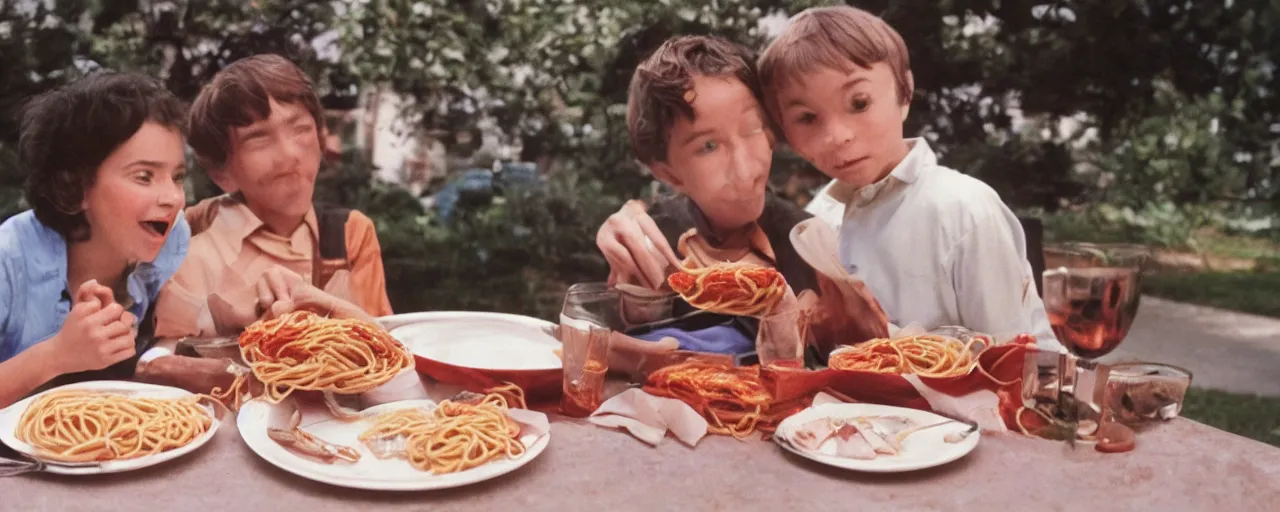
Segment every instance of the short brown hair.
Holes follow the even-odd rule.
[[[710,36],[680,36],[668,40],[639,64],[632,78],[628,92],[627,124],[632,148],[637,159],[647,165],[653,162],[665,161],[667,157],[669,132],[678,115],[693,120],[694,111],[685,94],[692,89],[694,76],[734,76],[750,89],[758,102],[763,98],[754,63],[755,55],[750,49],[721,38]]]
[[[909,53],[900,34],[880,18],[866,11],[850,6],[834,6],[808,9],[793,17],[788,26],[763,52],[759,61],[759,71],[762,84],[767,90],[774,91],[784,82],[798,79],[802,75],[823,67],[848,71],[851,64],[865,68],[882,61],[890,67],[895,79],[899,101],[907,104],[913,94],[911,81],[907,78],[910,71]],[[771,92],[765,106],[776,116],[778,109],[776,96]]]
[[[226,164],[231,148],[230,132],[232,128],[243,127],[270,117],[270,98],[280,103],[301,105],[312,115],[316,123],[317,137],[323,142],[325,119],[321,105],[310,77],[294,63],[280,55],[264,54],[238,60],[217,73],[211,82],[202,89],[191,107],[189,143],[203,166],[216,169]]]
[[[26,197],[37,219],[70,241],[88,240],[90,227],[81,206],[86,190],[95,183],[99,166],[119,147],[134,136],[145,122],[153,122],[182,133],[185,127],[185,104],[154,78],[136,73],[99,72],[82,78],[71,84],[40,95],[24,106],[18,146],[19,166],[27,175]]]

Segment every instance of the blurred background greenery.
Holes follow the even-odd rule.
[[[173,91],[188,100],[224,65],[248,55],[272,51],[293,58],[313,76],[322,92],[334,135],[319,191],[320,199],[359,208],[376,220],[395,310],[491,309],[554,319],[568,283],[604,279],[608,268],[594,247],[594,231],[625,199],[650,197],[658,187],[629,157],[624,120],[626,86],[636,63],[661,41],[674,34],[717,34],[759,48],[789,15],[822,2],[795,0],[705,0],[633,2],[618,0],[337,0],[326,2],[275,0],[0,0],[0,219],[22,210],[22,175],[15,158],[19,107],[29,97],[99,68],[144,71],[162,77]],[[1182,0],[869,0],[848,2],[881,15],[902,33],[909,47],[917,88],[906,132],[928,138],[946,164],[990,183],[1018,212],[1043,218],[1049,240],[1137,241],[1160,249],[1148,293],[1275,316],[1280,315],[1280,228],[1275,219],[1280,200],[1280,85],[1276,52],[1280,45],[1280,7],[1272,0],[1189,2]],[[824,180],[783,147],[775,161],[774,184],[783,194],[803,204]],[[199,173],[190,183],[191,202],[218,192]],[[1280,419],[1280,406],[1272,402],[1262,418]]]

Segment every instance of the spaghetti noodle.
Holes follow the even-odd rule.
[[[238,371],[232,371],[235,375],[233,382],[225,390],[220,387],[214,387],[207,396],[221,404],[230,411],[238,412],[243,403],[245,396],[249,394],[248,385],[248,373],[242,369]]]
[[[500,395],[505,401],[510,408],[523,409],[529,409],[526,401],[523,389],[513,383],[508,382],[504,384],[487,389],[485,393]]]
[[[249,325],[239,338],[241,354],[256,376],[264,385],[264,395],[269,402],[277,404],[296,390],[323,391],[345,394],[360,394],[382,385],[413,365],[413,359],[404,346],[378,326],[356,319],[329,319],[304,310],[293,312],[275,319]]]
[[[665,367],[650,374],[643,388],[646,392],[658,396],[678,399],[690,405],[708,421],[708,432],[744,439],[756,430],[769,430],[773,423],[768,414],[772,401],[772,397],[761,381],[757,367],[730,367],[699,361],[688,361],[683,363]]]
[[[952,338],[928,334],[890,339],[874,339],[843,350],[834,351],[829,357],[828,366],[835,370],[896,374],[914,374],[918,376],[940,378],[967,375],[978,361],[973,346],[981,343],[985,349],[985,339],[976,335],[968,343]]]
[[[14,436],[33,446],[43,459],[65,462],[87,462],[132,459],[173,450],[189,444],[211,428],[213,419],[196,396],[178,399],[134,397],[88,390],[67,390],[46,393],[33,402],[21,416]]]
[[[444,400],[431,412],[420,408],[396,410],[379,416],[371,427],[359,436],[359,441],[366,442],[405,439],[404,456],[413,467],[436,474],[459,472],[479,466],[501,457],[514,458],[524,455],[526,448],[519,439],[521,427],[507,415],[509,404],[502,394],[492,392],[475,402]]]
[[[668,277],[668,284],[687,302],[696,308],[717,313],[739,316],[756,316],[766,313],[786,295],[787,286],[782,275],[775,269],[745,263],[726,263],[695,269],[684,268]]]

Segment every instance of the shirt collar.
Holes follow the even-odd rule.
[[[65,286],[67,261],[67,246],[65,238],[59,233],[38,220],[31,211],[27,213],[31,215],[29,226],[37,243],[23,248],[24,252],[29,256],[27,260],[28,264],[35,268],[41,276],[47,277],[52,276],[60,278]]]
[[[230,235],[232,240],[241,244],[246,239],[265,225],[249,208],[239,193],[225,196],[220,200],[224,202],[217,210],[214,224],[220,224]],[[319,231],[317,217],[313,206],[304,217],[304,223],[308,228],[314,241],[319,239]]]
[[[41,279],[55,279],[62,289],[62,298],[71,301],[73,292],[69,288],[67,269],[68,263],[68,248],[66,239],[58,232],[41,222],[32,213],[30,226],[37,241],[36,244],[24,247],[24,251],[29,255],[28,264],[34,267]],[[126,269],[123,284],[127,292],[124,307],[129,310],[139,300],[132,284],[134,274],[144,274],[152,271],[154,267],[153,262],[136,262]]]
[[[881,195],[884,191],[892,188],[896,184],[911,184],[918,180],[923,173],[937,165],[936,155],[929,146],[926,140],[922,138],[914,138],[905,140],[909,146],[908,154],[885,177],[878,181],[860,188],[840,181],[833,183],[829,190],[829,195],[838,202],[847,205],[862,205],[868,203]]]
[[[688,197],[687,202],[691,216],[693,217],[696,233],[712,248],[723,248],[724,241],[705,215],[692,199]],[[766,235],[759,225],[759,221],[752,223],[748,228],[748,243],[751,248],[770,261],[776,261],[776,256]],[[765,205],[761,215],[766,217],[770,208],[770,199],[774,194],[770,186],[766,191]]]

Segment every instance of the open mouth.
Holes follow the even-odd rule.
[[[158,236],[162,237],[166,235],[170,225],[170,223],[165,221],[144,221],[140,224],[144,227],[144,229]]]

